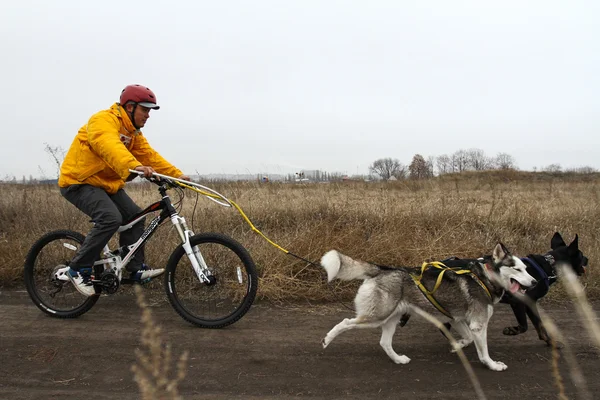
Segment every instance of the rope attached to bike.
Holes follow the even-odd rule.
[[[228,199],[222,195],[210,189],[213,193],[209,192],[197,187],[178,181],[173,181],[179,186],[189,189],[212,199],[222,200],[236,209],[252,230],[264,239],[270,244],[285,253],[319,268],[321,267],[314,262],[292,253],[270,239],[256,227],[238,204],[233,201]]]
[[[156,173],[153,173],[154,176],[165,179],[169,182],[177,186],[191,190],[200,194],[223,206],[234,207],[254,232],[258,234],[270,244],[286,254],[294,257],[316,267],[322,272],[324,272],[320,265],[312,261],[290,252],[270,239],[258,229],[244,212],[239,205],[238,205],[213,189],[207,187],[197,183],[184,180]],[[143,176],[143,173],[130,169],[129,171],[139,176]],[[345,307],[350,310],[353,309],[340,302]]]
[[[459,275],[468,274],[482,287],[487,295],[491,298],[490,291],[477,275],[468,269],[447,267],[443,262],[433,261],[435,262],[424,262],[420,269],[420,275],[409,273],[414,282],[431,304],[443,314],[451,318],[451,316],[439,302],[435,299],[434,294],[441,284],[445,273],[449,271]],[[295,254],[282,247],[270,239],[255,226],[239,205],[214,190],[196,183],[170,178],[176,185],[194,191],[211,199],[221,205],[234,207],[254,232],[258,234],[270,244],[285,253],[310,264],[321,270],[320,265]],[[431,269],[438,269],[439,273],[433,288],[431,291],[426,288],[421,281],[422,281],[424,273]],[[340,302],[345,307],[351,310],[351,308]]]
[[[419,275],[409,273],[416,285],[426,297],[439,311],[448,316],[451,317],[449,313],[437,302],[433,295],[437,290],[441,284],[444,274],[449,270],[459,275],[468,274],[483,288],[487,295],[491,297],[488,287],[470,270],[459,268],[452,268],[447,266],[441,262],[433,261],[435,262],[423,262]],[[155,175],[166,179],[178,186],[184,188],[194,191],[216,202],[220,205],[234,207],[254,232],[258,234],[270,244],[285,253],[314,266],[321,269],[319,264],[292,253],[270,239],[255,226],[239,205],[212,189],[196,183],[182,180],[155,173]],[[433,288],[430,292],[421,282],[424,272],[432,268],[440,270],[440,271]],[[348,307],[344,304],[345,308],[352,309]]]

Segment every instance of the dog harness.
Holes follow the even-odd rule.
[[[527,257],[521,258],[521,259],[525,264],[534,268],[539,274],[542,279],[542,281],[547,292],[548,289],[549,291],[550,282],[550,278],[543,268],[538,265],[533,259],[533,258]]]
[[[449,318],[453,318],[451,314],[442,307],[433,295],[437,290],[441,284],[444,275],[448,270],[459,275],[470,275],[476,283],[477,283],[482,287],[491,300],[492,296],[488,288],[480,278],[469,269],[462,269],[459,267],[452,268],[447,266],[441,262],[436,261],[432,262],[424,262],[422,265],[420,275],[409,274],[417,286],[434,307],[443,314]],[[421,282],[424,272],[432,268],[440,270],[435,284],[432,290],[430,292]]]

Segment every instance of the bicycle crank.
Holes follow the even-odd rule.
[[[104,291],[108,294],[114,294],[118,289],[120,285],[119,279],[116,274],[111,271],[105,271],[100,275],[100,280],[96,282],[102,289]]]

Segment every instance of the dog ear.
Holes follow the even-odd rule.
[[[566,244],[563,239],[559,232],[557,232],[556,231],[551,240],[551,249],[554,250],[560,247],[566,246]]]
[[[503,243],[499,242],[496,246],[493,251],[492,258],[493,256],[493,261],[494,263],[498,263],[507,257],[510,253]]]
[[[578,235],[576,234],[575,238],[568,247],[568,251],[571,252],[576,252],[579,250],[578,247]]]

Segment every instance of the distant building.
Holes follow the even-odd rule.
[[[304,181],[308,180],[313,181],[324,181],[328,180],[328,173],[324,171],[318,170],[304,170],[299,173],[296,173],[296,179],[300,179]]]

